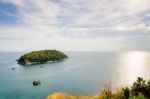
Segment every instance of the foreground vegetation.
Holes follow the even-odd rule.
[[[64,53],[57,50],[42,50],[40,51],[35,51],[25,54],[22,56],[17,60],[18,62],[19,63],[25,65],[39,64],[43,63],[47,63],[52,62],[65,60],[63,59],[67,58],[67,54],[66,56]]]
[[[51,95],[48,96],[47,99],[150,99],[150,80],[148,81],[147,81],[142,78],[138,77],[136,81],[129,87],[125,87],[119,90],[115,91],[114,91],[109,88],[107,88],[103,91],[102,92],[102,93],[92,96],[72,96],[62,93],[55,93]]]

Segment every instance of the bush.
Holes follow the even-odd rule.
[[[122,89],[123,93],[123,97],[124,99],[128,99],[130,96],[130,89],[127,87],[126,87]]]
[[[141,93],[139,93],[137,99],[146,99],[145,96]]]
[[[140,93],[144,95],[145,97],[150,98],[150,81],[147,81],[140,77],[138,77],[136,81],[135,81],[131,87],[131,91],[133,95],[138,96],[139,94]]]

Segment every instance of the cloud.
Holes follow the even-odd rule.
[[[69,31],[71,37],[72,33],[82,37],[82,35],[84,35],[88,36],[90,30],[91,31],[98,31],[99,29],[99,33],[109,32],[114,31],[118,32],[119,31],[141,31],[148,32],[150,31],[150,27],[145,23],[149,20],[145,21],[141,20],[143,19],[144,15],[146,15],[150,12],[150,8],[149,7],[150,1],[148,0],[112,0],[114,1],[106,0],[82,0],[78,1],[70,0],[57,0],[57,2],[53,0],[14,0],[3,0],[0,2],[6,3],[10,3],[16,5],[20,17],[22,21],[22,27],[18,25],[19,29],[24,29],[22,30],[23,32],[25,27],[27,31],[32,30],[33,32],[43,32],[43,34],[44,35],[54,33],[57,35],[65,34],[69,35],[68,34]],[[38,34],[37,35],[42,35],[42,33]],[[144,14],[142,15],[140,17],[140,14]],[[64,31],[63,33],[61,32]],[[122,34],[118,35],[119,36]]]
[[[21,21],[21,23],[13,26],[3,25],[0,26],[0,41],[10,40],[14,41],[21,40],[28,40],[37,44],[36,42],[37,40],[41,41],[45,40],[50,42],[54,40],[53,38],[57,38],[62,40],[60,41],[65,44],[66,40],[64,39],[69,39],[73,42],[82,41],[81,39],[86,39],[86,42],[91,41],[91,45],[99,41],[105,42],[110,45],[107,41],[108,40],[112,41],[117,39],[119,41],[130,39],[147,39],[150,35],[150,15],[149,17],[150,9],[150,0],[0,0],[1,3],[12,4],[16,6],[17,10],[17,14],[6,12],[0,10],[3,13],[10,16],[19,18]],[[95,45],[94,49],[97,46]],[[75,45],[78,43],[74,43]],[[85,45],[86,44],[84,40]]]
[[[92,26],[103,27],[107,26],[111,27],[115,27],[119,25],[120,27],[120,25],[126,29],[128,32],[128,29],[121,24],[126,24],[128,26],[137,27],[136,25],[141,24],[145,24],[145,23],[142,19],[144,15],[150,12],[150,8],[149,7],[150,1],[148,0],[113,0],[112,1],[108,0],[94,0],[91,2],[85,3],[79,6],[83,6],[89,9],[90,10],[86,13],[80,14],[80,16],[74,20],[76,21],[71,25],[80,26]],[[146,28],[141,29],[144,31],[148,29]],[[138,16],[141,14],[143,14],[142,16]],[[128,20],[128,24],[127,22]]]

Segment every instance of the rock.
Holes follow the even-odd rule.
[[[40,68],[44,68],[44,66],[40,66]]]
[[[13,68],[10,69],[15,70],[14,66]]]
[[[42,83],[38,80],[35,80],[31,83],[35,86],[40,85]]]

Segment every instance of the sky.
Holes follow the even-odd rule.
[[[57,49],[65,51],[126,51],[131,50],[150,51],[150,0],[0,0],[0,51],[28,51],[32,50],[53,49]]]

